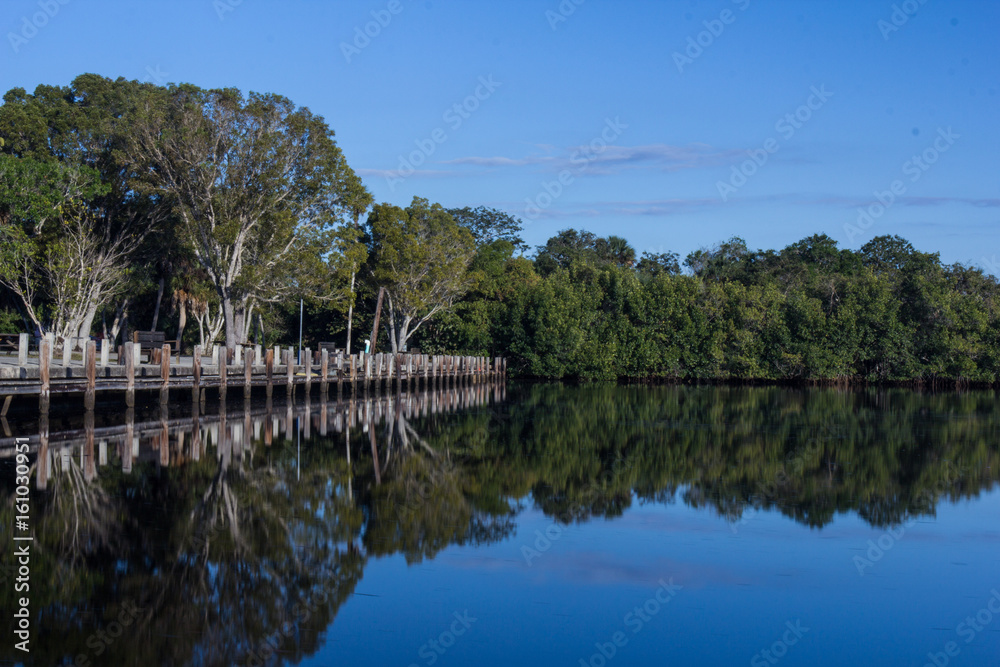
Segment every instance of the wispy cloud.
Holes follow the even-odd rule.
[[[961,204],[973,206],[979,208],[993,208],[1000,207],[1000,198],[936,197],[904,196],[895,201],[901,206],[928,207],[955,204]],[[862,198],[842,196],[828,196],[803,201],[802,203],[839,206],[850,208],[868,206],[875,201],[873,197]]]
[[[572,146],[561,149],[545,146],[545,153],[538,153],[516,158],[504,156],[467,156],[444,161],[440,164],[493,168],[520,167],[537,167],[543,170],[556,172],[565,169],[577,169],[586,160],[588,173],[597,174],[615,173],[629,169],[649,169],[668,172],[727,164],[742,154],[739,150],[721,150],[700,142],[684,145],[652,144],[633,146],[607,146],[598,150],[589,145]]]

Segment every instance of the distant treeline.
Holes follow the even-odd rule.
[[[614,379],[881,382],[949,382],[996,383],[1000,364],[1000,287],[996,278],[969,266],[942,264],[937,253],[922,253],[897,236],[875,237],[858,251],[838,249],[836,241],[824,235],[811,236],[780,250],[751,251],[739,237],[687,256],[682,266],[676,253],[637,256],[624,240],[566,229],[540,247],[533,261],[513,257],[501,247],[480,251],[473,263],[485,278],[454,310],[430,325],[421,342],[426,347],[504,354],[520,375],[542,378]]]

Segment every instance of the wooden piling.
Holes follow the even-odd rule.
[[[27,365],[27,361],[29,348],[29,334],[25,333],[20,333],[18,341],[18,367],[24,367]]]
[[[248,350],[244,357],[244,395],[245,399],[251,398],[252,386],[253,356]]]
[[[302,361],[304,362],[305,382],[305,391],[307,396],[311,393],[312,372],[312,361],[313,363],[312,353],[310,348],[305,348]]]
[[[102,368],[106,368],[108,366],[109,362],[110,340],[106,339],[102,339],[101,343],[100,360],[101,358],[100,364]]]
[[[135,370],[134,345],[127,341],[122,347],[124,359],[126,382],[126,405],[130,408],[134,408],[135,391]]]
[[[320,357],[321,394],[325,400],[328,390],[329,353],[327,349],[322,349]]]
[[[228,349],[220,350],[218,370],[220,386],[219,387],[219,393],[220,401],[225,402],[227,394],[228,382]]]
[[[192,365],[193,369],[192,376],[192,401],[197,403],[200,393],[201,371],[201,358],[202,350],[201,345],[195,345],[193,353]]]
[[[293,395],[294,389],[294,353],[290,347],[285,353],[286,369],[286,391],[289,396]]]
[[[272,349],[268,349],[265,355],[266,388],[266,395],[269,400],[272,396],[273,386],[273,375],[274,355],[275,351]]]
[[[170,395],[170,344],[165,344],[160,350],[160,403],[166,403]]]
[[[96,397],[96,341],[88,341],[85,354],[86,380],[87,384],[85,394],[85,408],[88,412],[94,409]]]

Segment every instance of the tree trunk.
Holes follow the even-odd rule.
[[[80,339],[89,339],[93,324],[93,321],[96,316],[98,305],[95,302],[88,307],[82,322],[78,330],[75,335]],[[80,341],[80,345],[85,349],[86,343]]]
[[[155,331],[157,326],[160,307],[165,284],[165,279],[161,277],[158,284],[158,290],[151,327],[150,331]]]
[[[234,304],[231,297],[227,292],[223,291],[220,295],[221,301],[221,307],[223,312],[225,331],[225,342],[227,348],[236,346],[236,330]]]

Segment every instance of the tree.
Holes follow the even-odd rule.
[[[475,242],[469,230],[457,224],[447,211],[438,204],[431,205],[426,199],[415,197],[407,210],[386,204],[376,205],[368,217],[367,224],[370,238],[369,265],[375,284],[386,287],[388,298],[388,327],[393,352],[405,351],[410,337],[426,322],[439,313],[450,308],[472,286],[472,279],[467,270],[475,251]]]
[[[303,289],[302,281],[313,275],[307,268],[316,266],[330,230],[343,216],[367,201],[368,193],[348,165],[324,119],[278,95],[251,93],[246,99],[237,89],[205,90],[185,85],[170,88],[166,104],[147,107],[138,123],[137,138],[131,147],[136,159],[144,159],[155,176],[156,187],[175,208],[180,219],[180,239],[190,247],[218,294],[224,315],[227,347],[245,342],[255,306],[263,301],[276,301]],[[320,289],[323,285],[312,283],[309,288]]]
[[[506,241],[512,244],[515,250],[522,252],[527,250],[528,246],[523,240],[520,235],[523,230],[523,224],[520,219],[501,210],[488,207],[480,206],[473,209],[469,207],[446,209],[458,224],[469,229],[476,241],[476,245],[480,247],[491,244],[497,241]]]

